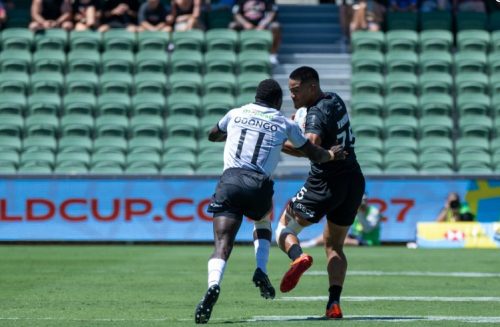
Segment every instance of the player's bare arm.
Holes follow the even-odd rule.
[[[323,163],[328,161],[343,160],[345,159],[347,153],[346,153],[341,145],[336,145],[332,147],[328,150],[326,150],[314,144],[308,141],[301,147],[297,149],[305,154],[312,161],[318,163]]]
[[[209,141],[214,142],[223,142],[225,141],[227,137],[227,133],[222,131],[219,129],[218,125],[215,125],[209,133],[208,138]]]

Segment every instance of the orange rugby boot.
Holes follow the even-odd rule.
[[[280,286],[281,292],[288,292],[295,288],[300,278],[305,271],[310,268],[313,262],[313,258],[310,255],[303,253],[300,257],[293,261],[289,270],[285,274],[282,279]]]

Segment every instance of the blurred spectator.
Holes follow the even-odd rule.
[[[125,28],[131,32],[135,32],[137,29],[136,23],[137,17],[137,12],[139,8],[139,0],[104,0],[103,3],[103,18],[102,16],[103,24],[99,28],[99,32],[104,32],[112,28]]]
[[[474,215],[471,213],[467,204],[461,202],[458,193],[453,192],[448,195],[447,199],[443,208],[439,214],[436,220],[439,222],[451,222],[470,221],[474,221]]]
[[[172,0],[171,5],[171,14],[174,20],[174,31],[185,31],[198,28],[202,29],[202,25],[200,21],[201,9],[201,0]]]
[[[140,6],[138,15],[139,31],[160,31],[169,32],[172,30],[173,16],[169,15],[169,13],[165,7],[160,0],[148,0]]]
[[[450,10],[451,9],[451,5],[449,0],[422,0],[420,6],[420,11],[423,12],[444,11]]]
[[[73,27],[71,20],[71,0],[32,0],[31,10],[32,22],[29,24],[29,28],[34,31],[52,28],[62,28],[70,31]]]
[[[3,29],[5,23],[7,18],[6,11],[3,2],[0,0],[0,29]]]
[[[97,25],[97,11],[99,7],[99,4],[98,0],[73,0],[73,19],[75,27],[75,30],[80,31],[90,29],[95,29]]]
[[[373,206],[369,206],[367,202],[367,197],[365,193],[359,208],[354,222],[350,229],[348,234],[344,242],[345,245],[351,245],[355,246],[364,245],[380,245],[380,224],[382,216],[377,208]],[[320,235],[313,239],[300,244],[304,248],[311,247],[324,244],[323,235]]]
[[[273,0],[239,0],[233,8],[234,21],[230,24],[230,28],[238,30],[250,30],[254,29],[259,30],[270,29],[273,35],[273,42],[271,50],[270,60],[272,64],[277,64],[278,62],[277,54],[281,40],[281,32],[279,23],[275,20],[277,15],[278,7]]]
[[[485,4],[483,0],[453,0],[453,4],[454,8],[455,11],[476,12],[486,12],[486,9]]]
[[[390,9],[391,11],[400,12],[415,12],[417,9],[417,0],[390,0]]]
[[[350,25],[352,18],[353,12],[353,8],[354,0],[336,0],[336,4],[339,8],[339,21],[342,33],[342,35],[345,41],[349,40],[350,36]]]
[[[353,11],[352,20],[350,24],[350,29],[351,33],[358,30],[379,31],[381,27],[383,20],[385,9],[381,4],[374,0],[362,0],[357,4],[353,5]]]

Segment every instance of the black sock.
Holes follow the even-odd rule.
[[[327,306],[328,307],[334,302],[340,302],[340,297],[342,290],[342,286],[335,285],[331,285],[329,289],[329,300]]]
[[[297,244],[295,244],[291,246],[287,253],[290,259],[293,261],[300,257],[302,253],[303,253],[301,247]]]

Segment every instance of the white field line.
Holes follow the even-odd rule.
[[[86,322],[160,322],[167,321],[175,319],[170,318],[136,318],[138,319],[130,318],[81,318],[59,317],[0,317],[0,321],[4,320],[5,321],[19,321],[23,320],[32,321],[63,321]]]
[[[348,269],[347,274],[349,276],[403,276],[444,277],[461,277],[484,278],[496,278],[500,277],[500,273],[493,273],[471,272],[445,272],[415,271],[397,271],[393,272],[377,271],[355,271],[357,270],[349,271]],[[309,271],[304,273],[305,275],[318,276],[326,276],[328,272],[324,271]]]
[[[346,315],[343,320],[358,321],[371,321],[398,322],[430,321],[450,321],[472,323],[500,323],[500,316],[399,316],[377,315]],[[317,316],[256,316],[246,321],[252,322],[257,321],[294,321],[321,320],[325,317]]]
[[[356,302],[387,301],[402,301],[435,302],[500,302],[500,297],[450,297],[416,296],[343,296],[341,301]],[[328,301],[328,296],[302,296],[300,297],[282,297],[277,300],[284,301]]]

